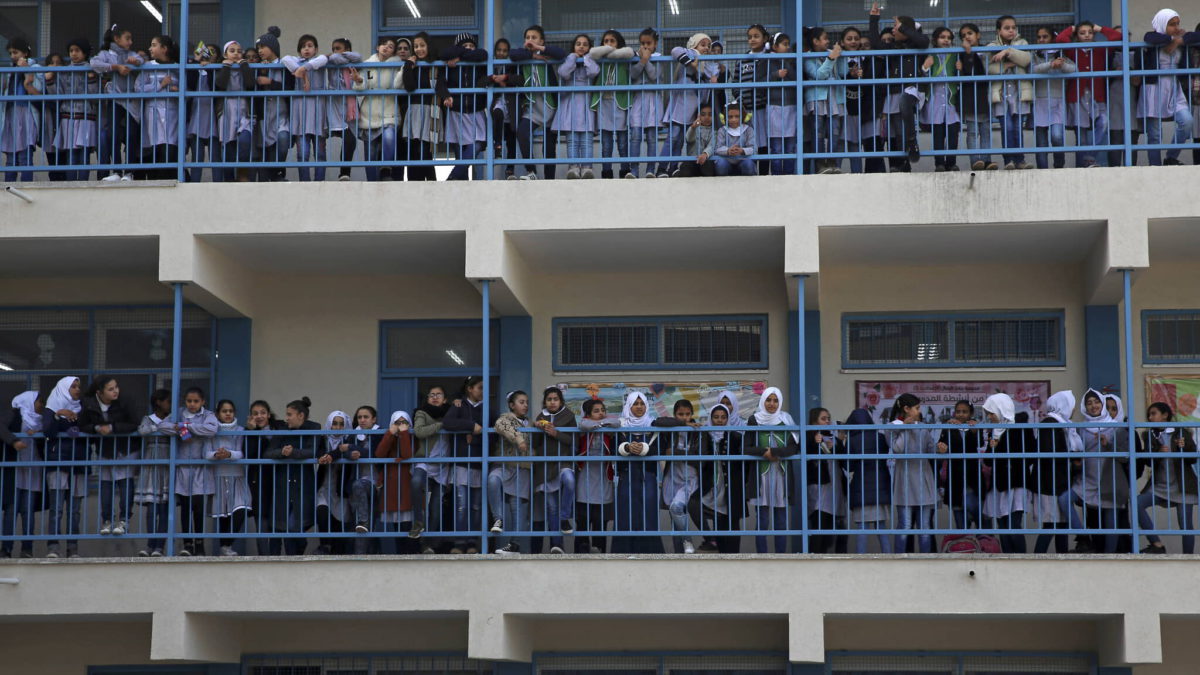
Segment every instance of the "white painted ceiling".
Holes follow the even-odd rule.
[[[722,228],[559,231],[509,231],[508,236],[530,269],[547,272],[566,272],[591,269],[639,268],[643,271],[691,269],[724,270],[782,270],[784,262],[784,228],[754,228]]]
[[[876,226],[852,226],[822,227],[819,232],[821,264],[935,265],[941,264],[1059,263],[1073,264],[1083,261],[1105,232],[1105,224],[1097,222],[1063,223],[1059,222],[954,225]]]
[[[389,274],[428,274],[463,275],[465,267],[465,234],[461,232],[386,232],[382,233],[311,233],[232,235],[203,235],[202,239],[238,263],[258,272],[293,272],[302,270],[317,274],[340,275]]]
[[[0,239],[0,278],[32,277],[137,276],[151,276],[158,279],[158,237],[87,237],[78,238]]]

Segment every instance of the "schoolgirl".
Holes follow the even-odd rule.
[[[592,155],[592,135],[596,128],[595,114],[591,107],[592,92],[562,93],[552,126],[553,130],[567,135],[568,157],[573,160],[590,159]],[[600,72],[600,65],[589,55],[593,45],[589,36],[580,34],[574,40],[574,50],[557,69],[560,84],[565,87],[590,86]],[[566,179],[591,179],[595,177],[591,165],[580,162],[570,164],[566,173]]]
[[[917,134],[916,119],[917,113],[924,103],[924,95],[913,82],[888,85],[882,112],[889,117],[891,151],[896,152],[903,149],[904,157],[890,157],[891,172],[911,172],[912,165],[921,159]],[[930,43],[929,38],[911,16],[896,16],[891,32],[892,40],[885,40],[879,29],[880,11],[878,4],[873,2],[869,17],[868,33],[872,49],[927,49]],[[917,75],[916,59],[908,55],[884,57],[887,76],[892,79],[913,81]]]
[[[145,69],[138,73],[134,89],[141,93],[159,94],[158,97],[142,99],[142,142],[143,161],[147,163],[170,164],[177,162],[179,154],[178,98],[169,94],[180,90],[176,71],[164,69]],[[161,35],[152,39],[149,53],[155,64],[161,65],[177,63],[178,59],[177,47],[172,37]],[[163,180],[171,180],[177,175],[174,167],[162,167],[148,170],[146,176]]]
[[[758,464],[756,477],[752,479],[754,490],[749,503],[757,509],[757,530],[779,530],[788,528],[788,506],[792,499],[788,493],[790,467],[782,461],[800,452],[798,434],[783,432],[749,432],[744,453],[763,457]],[[783,410],[783,399],[781,391],[775,387],[769,387],[762,392],[756,412],[747,421],[747,426],[791,426],[795,424],[791,416]],[[770,553],[768,536],[759,534],[755,539],[757,553]],[[775,553],[786,553],[787,537],[777,534],[774,538]]]
[[[959,84],[955,82],[939,82],[928,86],[927,101],[921,112],[921,122],[931,126],[934,151],[957,150],[961,127],[958,109]],[[922,75],[932,77],[951,77],[958,74],[958,56],[950,53],[927,55],[921,68]],[[945,50],[953,46],[953,32],[947,27],[943,26],[935,29],[932,34],[932,47]],[[956,155],[934,155],[935,171],[958,171]]]
[[[1175,458],[1169,453],[1196,453],[1196,445],[1191,433],[1181,428],[1154,428],[1142,433],[1142,447],[1148,452],[1164,453],[1161,458],[1138,460],[1139,473],[1149,472],[1146,485],[1136,499],[1139,528],[1148,532],[1157,528],[1150,512],[1151,507],[1158,506],[1176,510],[1179,529],[1189,531],[1194,529],[1193,511],[1198,503],[1198,490],[1200,483],[1197,478],[1195,457]],[[1147,421],[1153,423],[1167,423],[1175,421],[1173,411],[1164,402],[1154,402],[1147,409]],[[1140,552],[1158,554],[1167,553],[1159,535],[1147,533],[1148,545]],[[1182,535],[1182,553],[1190,555],[1195,552],[1195,536]]]
[[[662,91],[642,89],[635,92],[630,107],[628,118],[630,132],[627,156],[638,157],[653,155],[657,147],[658,132],[663,116]],[[658,51],[659,33],[649,26],[640,33],[636,61],[630,65],[630,84],[646,86],[657,85],[661,78],[661,66],[652,59],[662,56]],[[647,162],[642,177],[656,178],[653,163]],[[637,164],[634,164],[628,177],[637,178]]]
[[[1000,530],[1022,529],[1024,525],[1024,516],[1030,497],[1027,487],[1029,460],[1022,458],[1009,458],[993,459],[988,456],[993,453],[1020,453],[1034,450],[1035,444],[1028,429],[991,429],[986,431],[987,447],[983,464],[990,469],[991,488],[986,494],[983,505],[983,514],[993,520],[993,526]],[[1016,420],[1015,405],[1011,397],[1003,392],[988,397],[983,406],[989,422],[996,424],[1014,424]],[[1005,552],[1026,553],[1025,534],[1002,534],[998,537]]]
[[[539,485],[535,479],[536,490],[546,495],[546,512],[541,520],[552,524],[557,523],[560,535],[573,534],[576,479],[571,463],[542,463],[544,478]],[[561,390],[556,387],[550,387],[543,391],[542,409],[535,419],[535,424],[545,433],[540,450],[544,456],[570,457],[574,455],[575,434],[559,430],[576,427],[576,419],[572,411],[566,407]],[[550,536],[551,553],[564,553],[562,536]]]
[[[44,484],[43,469],[33,466],[18,468],[12,472],[15,501],[15,513],[9,516],[13,525],[11,529],[15,535],[15,518],[19,517],[22,522],[21,534],[28,537],[34,534],[35,512],[42,510],[42,497]],[[36,391],[25,391],[12,399],[13,416],[6,430],[10,434],[21,434],[31,436],[42,431],[42,414],[45,407],[45,397]],[[9,446],[15,451],[14,462],[39,462],[42,458],[38,441],[31,439],[9,439]],[[32,541],[20,541],[19,554],[21,558],[32,558]],[[10,554],[15,550],[12,545],[4,548]]]
[[[402,137],[407,140],[406,158],[411,161],[427,161],[435,159],[434,149],[441,134],[441,111],[433,94],[424,93],[410,97],[408,107],[402,122]],[[412,38],[412,53],[403,69],[402,78],[404,88],[408,93],[433,90],[438,77],[437,68],[431,64],[435,60],[430,43],[431,38],[422,31]],[[436,175],[432,166],[419,167],[411,166],[408,170],[409,180],[422,181],[436,180]]]
[[[846,86],[812,86],[806,88],[804,97],[807,126],[813,132],[811,136],[815,141],[814,150],[818,152],[831,152],[840,144],[845,114]],[[841,44],[835,44],[830,50],[828,34],[822,28],[816,27],[809,30],[806,36],[806,52],[828,52],[825,58],[804,60],[805,78],[811,80],[845,80],[848,75],[847,60],[843,59]],[[837,160],[823,159],[816,162],[819,174],[841,174]],[[794,133],[795,119],[793,111],[790,115],[786,114],[777,122],[772,119],[772,126],[779,126],[784,134]],[[777,52],[788,37],[781,34],[776,39],[775,45]],[[771,153],[777,152],[776,147],[781,147],[786,152],[787,146],[772,145]],[[776,143],[776,131],[771,131],[772,143]],[[794,152],[795,144],[793,137],[790,146]],[[785,88],[785,104],[789,89]],[[769,106],[768,111],[773,114],[773,107]],[[784,164],[784,173],[789,172]]]
[[[211,162],[218,153],[214,144],[219,134],[216,123],[217,109],[217,99],[209,96],[194,97],[187,108],[186,129],[186,153],[190,153],[192,162],[204,162],[206,153]],[[186,74],[188,92],[215,92],[216,70],[207,67],[220,61],[213,47],[200,42],[187,63],[201,65],[202,69],[187,69]],[[195,167],[187,171],[186,177],[189,182],[201,182],[204,168]],[[218,171],[214,170],[214,182]]]
[[[895,459],[892,471],[892,503],[895,507],[897,519],[895,526],[897,530],[917,530],[933,528],[938,498],[933,470],[930,462],[924,458],[913,459]],[[921,399],[910,393],[904,393],[895,400],[890,416],[891,424],[901,427],[889,432],[889,444],[891,452],[896,455],[929,453],[936,448],[929,430],[904,430],[903,426],[922,423]],[[922,553],[933,552],[933,534],[919,534],[917,550]],[[907,535],[896,535],[893,549],[899,553],[907,550]],[[943,448],[937,447],[937,452],[946,452]]]
[[[290,129],[297,153],[297,162],[308,162],[314,158],[319,162],[326,162],[326,102],[315,96],[290,97]],[[318,41],[314,36],[306,34],[299,37],[297,44],[298,56],[287,55],[280,60],[293,77],[292,86],[295,91],[312,92],[328,89],[328,73],[322,69],[329,63],[329,57],[318,53]],[[325,171],[323,167],[300,166],[297,170],[300,182],[324,180]]]
[[[41,143],[39,115],[35,111],[33,103],[19,100],[11,100],[0,103],[0,150],[5,156],[8,167],[20,166],[33,167],[33,150]],[[40,96],[45,88],[44,78],[36,72],[24,73],[7,73],[0,75],[0,91],[9,96],[24,97]],[[12,66],[37,68],[38,64],[32,57],[32,49],[27,40],[19,37],[11,39],[6,47]],[[19,172],[10,170],[4,173],[4,181],[17,182]],[[33,181],[33,170],[19,171],[20,180],[28,182]]]
[[[529,531],[532,525],[530,508],[533,490],[532,474],[544,475],[544,470],[530,462],[504,461],[495,465],[488,475],[488,492],[489,508],[492,520],[490,531],[496,535],[496,554],[514,554],[529,550],[528,538],[517,540],[504,535],[504,530]],[[496,419],[494,426],[500,441],[500,456],[506,458],[527,457],[531,454],[533,442],[529,433],[520,430],[531,426],[528,416],[529,406],[528,394],[518,390],[509,393],[505,399],[508,410]]]
[[[732,79],[736,84],[759,84],[769,82],[770,50],[769,34],[762,24],[752,24],[747,31],[748,54],[738,64],[737,70]],[[755,143],[756,147],[769,148],[767,105],[771,102],[771,89],[762,87],[735,89],[737,93],[736,103],[741,105],[743,121],[748,124],[752,124],[756,132]],[[764,160],[757,163],[758,175],[765,175],[769,173],[770,163]]]
[[[168,518],[173,499],[170,493],[170,467],[165,464],[144,464],[139,471],[134,496],[134,502],[143,506],[144,518],[144,530],[151,535],[167,533]],[[157,389],[151,396],[151,412],[142,418],[138,426],[138,433],[142,438],[141,458],[145,460],[171,460],[170,438],[160,433],[160,426],[170,417],[172,392],[165,389]],[[161,537],[150,536],[145,547],[138,551],[139,557],[161,557],[166,541]]]
[[[1040,147],[1061,147],[1064,143],[1064,124],[1066,120],[1066,107],[1064,91],[1067,81],[1059,80],[1039,79],[1034,81],[1033,121],[1036,146]],[[1035,50],[1031,52],[1033,73],[1045,75],[1076,72],[1076,64],[1061,50]],[[1054,32],[1049,26],[1038,27],[1036,34],[1036,43],[1040,45],[1051,44],[1054,40]],[[1036,155],[1036,165],[1040,170],[1049,167],[1047,153],[1041,152]],[[1054,155],[1054,168],[1062,168],[1065,164],[1065,154],[1057,151]],[[1083,127],[1075,120],[1075,128],[1079,144],[1083,144]],[[1089,113],[1086,128],[1090,131],[1093,119]],[[1077,165],[1085,166],[1086,162],[1081,158]]]
[[[551,126],[559,103],[554,93],[532,92],[521,96],[519,119],[517,132],[521,153],[526,161],[526,172],[520,180],[537,180],[533,148],[533,138],[536,130],[540,127],[543,134],[543,158],[550,159],[557,157],[558,136]],[[524,31],[522,47],[511,49],[510,59],[519,65],[520,82],[526,87],[557,87],[556,69],[545,62],[566,59],[566,52],[560,48],[546,43],[544,29],[539,25],[532,25]],[[554,179],[557,165],[547,164],[543,166],[544,179]]]
[[[317,434],[272,436],[264,457],[282,463],[273,467],[273,502],[271,513],[270,531],[293,535],[285,539],[275,538],[270,540],[271,555],[278,555],[282,552],[292,555],[302,555],[308,545],[302,534],[313,526],[316,489],[316,476],[311,465],[302,462],[316,458],[324,438]],[[287,404],[285,430],[294,431],[319,431],[321,426],[309,419],[311,400],[306,396]]]
[[[213,467],[195,463],[194,460],[210,460],[215,437],[219,429],[219,423],[215,415],[205,407],[205,393],[197,386],[186,390],[182,407],[174,414],[159,424],[158,430],[162,433],[180,437],[175,457],[192,463],[177,465],[175,480],[176,501],[181,509],[181,533],[202,536],[209,513],[208,498],[216,492]],[[182,540],[182,546],[176,553],[181,556],[206,555],[204,539],[193,536]]]
[[[658,505],[659,487],[657,461],[625,461],[617,465],[616,530],[634,531],[659,530]],[[641,392],[633,391],[626,395],[620,420],[621,429],[639,429],[618,434],[617,453],[623,457],[650,457],[658,454],[658,434],[647,429],[653,425],[655,417],[649,412],[648,398]],[[662,553],[661,541],[658,537],[626,535],[613,537],[612,553]]]
[[[69,98],[57,101],[58,117],[52,149],[55,153],[52,164],[81,166],[89,163],[89,158],[99,141],[97,118],[97,107],[95,101],[78,98]],[[81,67],[87,65],[91,52],[90,42],[84,38],[76,38],[68,43],[69,65],[74,69],[56,73],[52,88],[47,89],[46,94],[77,96],[100,93],[100,77],[93,71],[84,71]],[[71,170],[51,172],[51,180],[86,181],[90,172],[84,168]]]
[[[252,501],[244,467],[228,462],[244,459],[245,437],[235,435],[219,436],[210,445],[204,457],[216,463],[213,470],[214,486],[214,496],[211,507],[211,515],[216,521],[216,532],[224,534],[241,533],[245,531],[245,523]],[[236,417],[236,408],[232,401],[222,399],[216,407],[219,432],[237,433],[243,430]],[[235,539],[223,536],[219,541],[221,556],[230,557],[239,555],[234,549]]]
[[[612,463],[588,461],[577,463],[577,503],[578,525],[581,530],[603,532],[613,517],[614,485],[615,470]],[[616,434],[604,430],[619,427],[619,421],[609,419],[603,401],[589,398],[582,406],[583,419],[579,420],[579,428],[585,433],[581,434],[578,455],[589,457],[608,456],[615,454]],[[600,535],[575,536],[576,553],[603,553],[606,549],[604,536]]]
[[[451,406],[442,420],[444,430],[453,433],[449,457],[474,460],[483,456],[483,425],[488,421],[483,418],[483,381],[481,376],[470,376],[463,382],[461,404]],[[450,477],[449,483],[453,486],[454,530],[457,534],[452,553],[478,553],[478,547],[464,534],[479,530],[482,513],[482,479],[480,465],[473,461],[469,463],[449,465]]]
[[[991,83],[991,96],[993,115],[1000,120],[1003,148],[1018,151],[1005,153],[1005,170],[1033,168],[1024,161],[1024,154],[1018,150],[1023,147],[1023,118],[1029,114],[1033,96],[1033,83],[1029,80],[998,80]],[[988,46],[1002,47],[1003,49],[993,54],[988,64],[988,73],[992,75],[1010,75],[1027,73],[1032,59],[1031,53],[1019,48],[1028,45],[1027,41],[1019,36],[1015,18],[1006,14],[996,20],[996,37]]]
[[[667,136],[659,152],[661,156],[682,155],[686,130],[695,118],[701,101],[710,99],[710,91],[684,90],[670,90],[667,107],[662,120],[667,126]],[[708,55],[712,39],[704,33],[697,33],[689,38],[686,47],[674,47],[670,55],[680,64],[676,67],[673,84],[697,83],[717,83],[717,67],[715,61],[699,61],[699,56]],[[678,161],[660,161],[657,170],[659,179],[677,175]]]
[[[289,98],[282,95],[265,97],[258,120],[258,130],[254,145],[263,162],[285,162],[287,158],[292,138]],[[278,39],[282,34],[278,26],[271,26],[255,42],[255,49],[264,65],[273,67],[257,69],[256,88],[261,91],[281,91],[294,89],[295,79],[289,69],[280,67],[280,45]],[[283,181],[286,176],[286,168],[269,167],[260,170],[259,181]]]
[[[46,462],[86,461],[88,453],[86,443],[76,438],[79,432],[78,419],[81,409],[81,388],[79,378],[68,376],[60,379],[48,397],[42,413],[42,432],[46,440],[44,454]],[[46,499],[50,513],[48,535],[76,534],[80,532],[82,503],[87,494],[87,467],[80,465],[60,465],[48,467],[46,473]],[[78,539],[67,539],[65,552],[68,557],[78,557]],[[47,558],[58,558],[62,541],[49,540]]]
[[[1066,457],[1057,457],[1030,461],[1030,514],[1043,528],[1066,529],[1068,525],[1066,514],[1060,509],[1058,497],[1070,491],[1073,471],[1071,459]],[[1082,450],[1082,440],[1074,428],[1063,429],[1043,428],[1038,431],[1038,452],[1051,453],[1077,452]],[[1070,390],[1064,390],[1051,395],[1046,402],[1046,416],[1040,422],[1052,424],[1069,424],[1075,408],[1075,396]],[[1035,543],[1034,553],[1047,553],[1052,540],[1058,553],[1068,553],[1069,542],[1066,534],[1047,534],[1039,535]]]
[[[79,427],[82,432],[100,436],[94,446],[100,459],[113,460],[139,459],[139,452],[131,438],[109,438],[115,435],[126,436],[138,428],[132,413],[126,409],[120,398],[120,391],[116,378],[110,375],[99,375],[91,384],[81,400]],[[127,521],[132,519],[133,480],[137,472],[136,465],[102,466],[99,473],[101,526],[99,534],[123,536],[127,530]]]
[[[1101,145],[1108,137],[1111,117],[1116,114],[1124,115],[1123,109],[1110,103],[1109,88],[1106,78],[1070,79],[1065,82],[1067,110],[1067,125],[1075,129],[1077,145]],[[1108,41],[1120,42],[1123,37],[1121,31],[1097,25],[1090,21],[1082,21],[1074,26],[1069,26],[1057,35],[1056,41],[1061,43],[1080,42],[1080,48],[1063,51],[1079,72],[1104,71],[1115,56],[1120,59],[1121,49],[1094,45],[1098,34]],[[1077,154],[1076,167],[1089,167],[1097,165],[1097,158],[1094,152],[1082,151]],[[1114,78],[1118,86],[1122,85],[1121,78]]]
[[[861,554],[868,551],[868,530],[888,529],[891,522],[890,508],[892,494],[891,471],[886,460],[872,458],[846,460],[851,477],[848,487],[849,528],[864,531],[855,537],[855,552]],[[887,438],[883,433],[872,430],[850,430],[847,435],[846,445],[848,455],[874,455],[887,454],[889,450]],[[851,412],[846,421],[846,425],[869,425],[875,423],[870,412],[860,408]],[[886,554],[893,553],[893,537],[889,535],[877,535],[880,552]]]
[[[357,96],[331,95],[326,99],[326,126],[329,137],[338,136],[341,141],[341,159],[344,165],[340,167],[338,181],[349,181],[351,177],[351,168],[348,164],[352,161],[357,147],[357,131],[359,116]],[[346,38],[337,38],[331,44],[332,51],[328,56],[328,65],[338,67],[327,72],[327,85],[330,90],[350,90],[356,82],[357,74],[356,68],[352,65],[362,63],[363,59],[359,53],[352,51],[351,42]],[[395,71],[388,73],[394,75]]]
[[[421,531],[417,529],[415,493],[410,465],[404,462],[414,456],[415,441],[411,430],[413,426],[411,416],[405,411],[395,411],[390,415],[388,432],[379,439],[372,454],[376,458],[391,458],[397,465],[377,465],[377,482],[381,487],[381,497],[379,506],[381,525],[384,531],[402,532],[407,524],[407,540],[383,539],[381,548],[384,553],[391,554],[414,552],[433,553],[432,549],[421,549],[419,542]]]
[[[1175,126],[1172,144],[1182,144],[1191,138],[1193,122],[1190,104],[1186,92],[1190,90],[1189,77],[1184,75],[1145,76],[1136,114],[1144,121],[1148,145],[1160,144],[1162,140],[1162,127],[1164,120],[1172,120]],[[1162,9],[1151,21],[1153,29],[1145,34],[1144,41],[1150,46],[1145,49],[1141,64],[1145,70],[1171,70],[1189,67],[1189,47],[1200,42],[1200,33],[1184,34],[1179,13],[1170,9]],[[1179,165],[1180,147],[1166,150],[1166,160],[1162,161],[1162,150],[1148,150],[1150,165]]]
[[[633,98],[630,91],[605,91],[590,93],[590,106],[597,116],[597,125],[600,135],[601,157],[613,157],[616,149],[627,161],[629,149],[628,114]],[[600,72],[596,84],[610,86],[629,85],[631,81],[630,62],[634,57],[634,50],[628,46],[622,34],[616,30],[608,30],[602,35],[601,44],[589,51],[589,57],[600,64]],[[625,160],[620,166],[618,177],[624,178],[632,174],[631,164]],[[614,178],[611,164],[602,164],[601,178]]]
[[[231,95],[222,98],[218,111],[217,132],[221,162],[243,164],[251,160],[253,121],[251,117],[251,101],[243,96]],[[235,93],[253,91],[257,88],[249,62],[245,59],[242,46],[237,41],[228,41],[223,48],[222,68],[217,72],[214,85],[216,90]],[[250,170],[238,167],[213,170],[213,180],[225,182],[235,181],[245,182],[250,180]]]
[[[435,87],[438,101],[446,108],[446,143],[455,149],[457,160],[474,160],[487,138],[487,127],[486,94],[450,94],[451,88],[474,88],[481,77],[486,74],[485,66],[476,65],[488,61],[488,51],[477,47],[477,38],[471,33],[462,33],[457,36],[454,46],[443,50],[440,56],[448,65],[439,72]],[[468,176],[468,164],[457,164],[446,180],[466,180]]]

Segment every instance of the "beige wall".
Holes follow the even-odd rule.
[[[1180,13],[1182,25],[1186,30],[1191,31],[1200,20],[1200,0],[1185,0],[1167,3],[1156,0],[1128,0],[1129,25],[1133,30],[1129,39],[1140,42],[1145,32],[1151,30],[1151,20],[1156,13],[1166,6]],[[1120,0],[1114,0],[1112,4],[1112,23],[1116,25],[1121,23],[1121,5]]]
[[[910,380],[1050,380],[1052,392],[1061,389],[1081,390],[1086,376],[1083,311],[1083,285],[1077,265],[956,265],[913,267],[857,266],[842,265],[823,271],[820,279],[822,402],[836,415],[846,415],[854,406],[854,380],[871,379]],[[892,369],[842,372],[841,319],[844,312],[905,312],[1023,310],[1027,309],[1065,309],[1066,347],[1066,368],[998,369],[991,372],[971,369]]]
[[[256,19],[255,36],[262,35],[270,25],[277,25],[281,30],[280,44],[283,54],[297,54],[296,43],[300,35],[310,33],[318,38],[322,51],[327,52],[332,39],[344,37],[350,39],[356,51],[366,56],[373,53],[371,0],[338,0],[334,2],[324,2],[320,0],[257,0],[255,7]]]
[[[1143,363],[1142,311],[1157,309],[1194,309],[1200,306],[1192,281],[1200,270],[1200,266],[1193,262],[1179,262],[1157,261],[1149,269],[1139,272],[1135,277],[1132,288],[1133,350],[1135,369],[1134,387],[1136,419],[1143,420],[1146,403],[1145,376],[1155,374],[1187,374],[1200,375],[1200,364],[1180,365],[1148,365]]]

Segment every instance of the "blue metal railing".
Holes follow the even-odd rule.
[[[0,98],[12,114],[31,115],[40,131],[29,153],[9,153],[5,169],[9,180],[49,171],[54,179],[125,171],[144,178],[147,171],[175,170],[178,179],[201,179],[205,168],[218,180],[234,180],[239,169],[264,180],[280,177],[279,170],[296,169],[302,180],[312,171],[366,169],[374,180],[382,169],[403,175],[405,169],[444,166],[475,167],[477,178],[487,179],[541,165],[551,176],[559,165],[582,167],[622,165],[624,171],[666,173],[697,158],[681,137],[695,119],[694,109],[675,124],[658,115],[649,135],[654,147],[642,153],[643,138],[620,140],[638,128],[619,123],[613,131],[598,129],[590,96],[609,93],[656,101],[655,110],[707,102],[717,108],[707,131],[715,134],[723,125],[721,104],[752,91],[766,104],[748,109],[759,146],[751,159],[762,169],[780,172],[779,161],[796,162],[796,172],[813,172],[820,164],[850,160],[852,170],[863,171],[862,160],[888,160],[901,167],[909,142],[897,98],[902,87],[931,99],[916,121],[931,130],[917,133],[921,157],[933,157],[939,166],[959,156],[1035,154],[1043,163],[1050,154],[1078,153],[1099,164],[1132,163],[1133,153],[1146,149],[1157,164],[1160,152],[1200,148],[1190,137],[1173,142],[1134,143],[1142,125],[1148,136],[1160,136],[1164,119],[1135,101],[1139,80],[1144,88],[1188,79],[1178,94],[1190,109],[1200,68],[1144,68],[1141,64],[1158,53],[1147,44],[1124,41],[1020,46],[1023,53],[1067,56],[1088,48],[1111,58],[1102,70],[974,75],[921,73],[927,57],[965,57],[962,48],[844,52],[832,69],[832,79],[796,78],[708,82],[679,76],[690,67],[668,56],[651,59],[661,72],[654,83],[523,86],[530,64],[490,59],[448,67],[445,62],[362,62],[323,68],[312,89],[218,91],[213,85],[224,65],[153,64],[134,69],[143,74],[170,70],[179,81],[179,92],[57,93],[46,77],[92,76],[91,88],[104,81],[87,66],[0,68],[0,80],[34,72],[40,95],[3,93]],[[1009,83],[1033,86],[1035,99],[1016,102],[1016,116],[987,114],[979,148],[958,147],[962,131],[927,116],[945,111],[966,122],[962,98],[983,88],[1003,88]],[[467,115],[440,106],[435,88],[351,88],[342,84],[358,77],[381,79],[404,72],[468,73],[480,86],[448,89],[449,96],[480,110]],[[530,104],[542,99],[567,109],[580,95],[590,98],[583,115],[593,118],[584,157],[559,157],[557,143],[569,130],[529,118]],[[720,61],[733,76],[740,64],[767,60],[786,70],[820,69],[828,54],[807,52],[758,55],[698,55],[697,68]],[[153,139],[136,124],[147,104],[169,100],[176,127],[172,143],[174,157],[146,155]],[[264,106],[291,106],[291,135],[276,146],[264,132]],[[1085,120],[1067,98],[1070,83],[1103,80],[1106,92],[1095,96]],[[64,149],[63,128],[78,123],[92,126],[74,154]],[[230,115],[252,132],[250,139],[220,128]],[[955,88],[959,105],[941,106],[939,87]],[[888,77],[888,71],[909,60],[914,77]],[[482,86],[489,74],[510,75],[509,86]],[[852,61],[864,67],[862,78],[849,77],[840,64]],[[250,66],[255,75],[286,70],[282,64]],[[331,128],[334,107],[343,109],[344,129]],[[975,47],[971,52],[985,59],[1002,47]],[[598,61],[621,72],[636,61]],[[1121,139],[1104,126],[1119,117],[1122,122]],[[339,138],[343,156],[329,158],[330,142]],[[208,80],[200,91],[187,86],[203,72]],[[824,103],[849,96],[859,107]],[[562,61],[538,61],[536,66],[557,70]],[[81,103],[87,120],[68,119]],[[1077,144],[1066,145],[1065,132],[1074,129]],[[366,120],[382,107],[386,120]],[[777,126],[794,115],[796,129]],[[124,159],[93,162],[93,156]],[[992,137],[999,123],[1000,143]]]

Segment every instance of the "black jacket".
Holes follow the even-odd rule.
[[[274,518],[277,529],[285,529],[287,525],[287,513],[291,510],[298,514],[302,522],[312,522],[315,516],[316,474],[312,466],[300,462],[318,457],[319,448],[324,446],[325,435],[282,435],[273,437],[264,458],[280,461],[282,465],[270,467],[273,471]],[[321,430],[320,425],[308,419],[297,430]],[[285,446],[292,446],[293,452],[285,457],[282,452]]]
[[[481,77],[487,75],[486,64],[488,57],[488,51],[481,49],[468,50],[460,46],[444,49],[439,57],[444,61],[458,59],[459,63],[454,67],[444,67],[440,70],[435,89],[439,104],[447,98],[453,98],[454,102],[449,111],[467,114],[486,110],[486,93],[466,94],[452,93],[450,89],[476,88]]]
[[[883,42],[879,27],[880,16],[872,15],[869,19],[868,36],[872,49],[877,50],[895,49],[900,50],[920,50],[927,49],[930,43],[929,37],[919,30],[902,27],[901,30],[908,40],[902,42],[896,41],[890,44]],[[913,80],[919,75],[919,55],[906,54],[908,55],[885,56],[887,77],[894,79]],[[897,83],[887,86],[889,93],[900,93],[905,85]]]
[[[436,77],[436,67],[426,62],[418,61],[414,62],[408,62],[403,68],[402,78],[404,89],[409,92],[434,89],[434,81]],[[421,94],[410,98],[409,105],[432,105],[436,103],[429,94]],[[440,105],[440,100],[436,104]]]
[[[959,107],[961,115],[966,118],[976,118],[991,119],[991,84],[986,80],[987,74],[987,65],[981,54],[973,52],[969,54],[959,54],[959,60],[962,65],[961,75],[975,77],[975,81],[960,83],[959,102]]]
[[[1073,473],[1079,473],[1073,466],[1071,458],[1067,457],[1056,458],[1051,457],[1031,461],[1029,486],[1035,493],[1045,495],[1059,495],[1070,488]],[[1069,450],[1066,432],[1062,429],[1037,429],[1038,452],[1065,452]],[[1058,419],[1047,417],[1040,421],[1047,424],[1058,423]]]
[[[104,459],[113,459],[118,454],[124,454],[141,449],[140,437],[130,435],[137,431],[138,425],[136,419],[125,408],[120,399],[115,400],[110,406],[107,412],[102,411],[98,400],[93,396],[84,396],[81,402],[81,410],[78,421],[80,431],[89,434],[97,434],[97,426],[112,425],[111,435],[92,439],[93,444],[98,450],[100,457]]]
[[[86,440],[75,436],[79,433],[78,420],[73,422],[57,417],[57,412],[47,407],[43,412],[42,432],[45,437],[44,457],[46,461],[83,461],[88,459],[88,450]],[[48,471],[61,471],[76,474],[85,474],[88,468],[82,465],[69,467],[49,467]]]
[[[965,505],[965,493],[969,490],[979,495],[986,493],[986,487],[983,483],[980,470],[980,460],[976,458],[956,458],[952,457],[939,461],[938,466],[938,482],[942,490],[943,502],[948,506],[955,509],[962,509]],[[979,455],[980,431],[963,424],[961,429],[943,430],[937,442],[946,444],[949,453],[956,454]]]
[[[1035,438],[1029,429],[1007,429],[999,439],[995,448],[988,447],[984,453],[982,463],[992,469],[991,482],[992,490],[1005,491],[1028,486],[1028,471],[1031,460],[1024,458],[995,458],[990,455],[997,453],[1015,453],[1036,451]]]
[[[450,432],[458,432],[448,438],[451,450],[450,456],[457,457],[483,457],[483,433],[474,434],[474,426],[478,424],[482,427],[487,426],[483,416],[483,404],[474,405],[464,399],[460,405],[452,405],[442,420],[444,430]],[[468,444],[465,434],[472,436]]]

